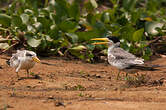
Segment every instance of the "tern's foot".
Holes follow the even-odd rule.
[[[41,79],[41,77],[39,75],[32,72],[28,73],[32,76],[33,76],[34,79]]]
[[[118,72],[116,79],[117,80],[119,80],[120,76],[120,72]]]
[[[17,76],[17,79],[21,78],[20,77],[18,74],[18,72],[16,72]]]
[[[22,80],[22,76],[21,78],[18,74],[17,76],[17,80]]]

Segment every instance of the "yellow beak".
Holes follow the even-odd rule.
[[[145,17],[144,20],[147,21],[152,21],[152,18],[150,17]]]
[[[93,45],[104,44],[108,44],[109,43],[109,39],[107,38],[94,38],[90,40],[97,40],[106,41],[104,42],[98,42],[92,43]]]
[[[94,38],[90,40],[100,40],[105,41],[109,41],[109,39],[107,38]]]
[[[96,42],[91,44],[95,45],[104,44],[108,44],[108,42]]]
[[[32,57],[32,58],[35,62],[40,63],[40,60],[36,57]]]

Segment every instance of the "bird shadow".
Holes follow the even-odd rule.
[[[38,75],[34,75],[30,77],[22,77],[18,78],[18,80],[22,80],[29,79],[43,79]]]
[[[45,62],[41,62],[41,64],[43,64],[51,66],[58,66],[55,64],[53,64]]]

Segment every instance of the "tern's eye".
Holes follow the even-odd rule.
[[[32,54],[28,53],[26,53],[26,56],[32,56]]]

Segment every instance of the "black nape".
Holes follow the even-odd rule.
[[[32,56],[32,54],[28,53],[26,53],[26,56]]]
[[[107,37],[110,41],[111,40],[115,43],[120,42],[119,38],[114,36],[109,36]]]

